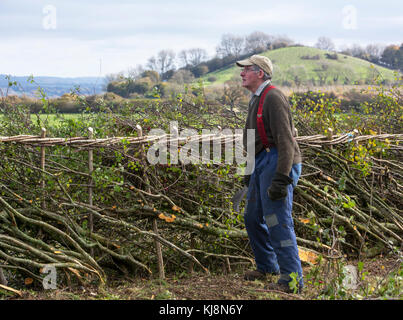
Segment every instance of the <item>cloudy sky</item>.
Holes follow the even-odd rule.
[[[307,45],[314,45],[319,36],[330,37],[339,49],[357,43],[363,45],[371,43],[388,44],[403,42],[403,1],[391,0],[378,1],[368,0],[333,1],[313,0],[286,0],[282,1],[262,0],[247,1],[241,0],[107,0],[0,0],[0,74],[73,77],[78,76],[101,76],[126,70],[139,64],[145,65],[148,59],[163,49],[173,49],[177,54],[180,50],[197,47],[206,49],[211,58],[215,53],[215,49],[223,34],[230,33],[244,36],[254,31],[261,31],[275,36],[285,35],[297,42]]]

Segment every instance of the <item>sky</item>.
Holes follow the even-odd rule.
[[[8,74],[16,76],[57,76],[62,77],[103,76],[113,73],[124,72],[138,65],[146,65],[148,59],[157,54],[160,50],[169,49],[177,53],[184,49],[201,48],[207,51],[210,58],[214,56],[223,34],[231,34],[245,36],[255,31],[259,31],[276,36],[284,35],[300,44],[313,46],[320,36],[331,38],[338,50],[356,44],[365,45],[370,44],[399,44],[403,42],[403,1],[395,0],[374,1],[370,0],[331,1],[317,0],[285,0],[281,1],[263,0],[246,1],[228,0],[93,0],[0,0],[0,74]]]

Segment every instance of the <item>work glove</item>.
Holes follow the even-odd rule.
[[[269,198],[274,201],[281,200],[285,199],[287,195],[287,187],[289,184],[293,182],[293,180],[289,177],[285,175],[278,172],[276,172],[273,178],[271,186],[269,187],[267,193],[268,191]]]

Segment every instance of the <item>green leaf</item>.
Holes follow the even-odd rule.
[[[359,261],[357,267],[359,272],[362,272],[364,264],[363,262]]]

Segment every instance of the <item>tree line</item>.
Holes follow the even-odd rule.
[[[362,46],[358,44],[354,44],[350,47],[346,47],[340,50],[340,53],[343,54],[359,58],[381,66],[388,67],[388,68],[403,71],[403,43],[399,45],[393,44],[385,46],[380,44],[369,44],[365,46]],[[335,52],[336,48],[333,42],[330,38],[322,36],[318,38],[318,42],[314,46],[320,49]]]
[[[106,90],[126,97],[137,95],[153,97],[155,89],[163,94],[166,89],[166,82],[182,85],[194,81],[194,79],[232,64],[237,60],[266,51],[291,46],[301,46],[285,35],[275,36],[260,31],[256,31],[244,36],[227,33],[222,35],[220,43],[216,46],[216,54],[211,58],[205,49],[201,48],[186,49],[177,53],[169,49],[160,50],[156,55],[150,57],[145,65],[139,64],[124,71],[106,76]],[[365,47],[355,44],[353,46],[342,49],[340,53],[366,60],[372,63],[395,69],[403,70],[403,44],[384,46],[377,44],[370,44]],[[330,38],[322,36],[318,38],[315,47],[332,52],[336,52],[336,47]]]
[[[294,45],[294,41],[286,36],[274,36],[259,31],[255,31],[246,36],[241,36],[233,34],[226,34],[222,35],[220,43],[216,46],[216,54],[210,58],[206,50],[202,48],[194,48],[183,50],[176,54],[173,50],[165,49],[161,50],[155,55],[149,58],[145,65],[138,64],[134,67],[129,68],[126,72],[122,71],[115,74],[110,74],[106,76],[107,90],[118,94],[127,97],[134,93],[142,95],[147,94],[152,95],[151,89],[157,89],[164,92],[164,82],[168,81],[179,84],[188,83],[210,72],[215,71],[235,62],[235,61],[257,53],[289,46]]]

